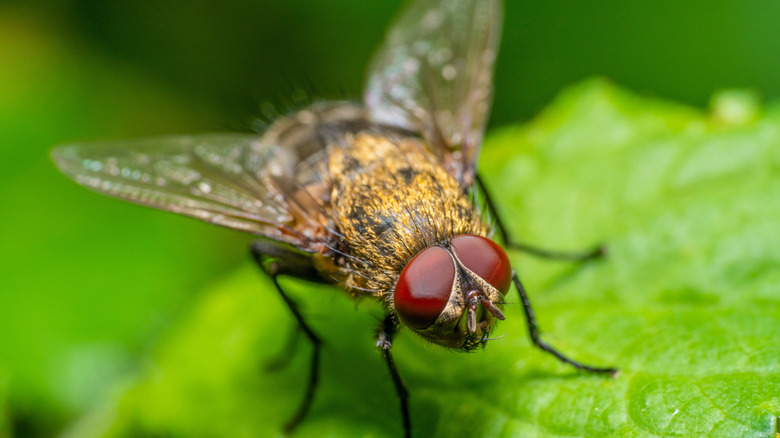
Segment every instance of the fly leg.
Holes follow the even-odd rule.
[[[518,250],[542,258],[572,261],[583,261],[602,257],[606,254],[606,250],[602,245],[589,250],[578,252],[567,252],[551,250],[540,248],[520,242],[514,241],[508,233],[499,215],[495,204],[480,176],[477,173],[476,180],[477,184],[485,196],[485,202],[488,210],[492,215],[495,221],[496,227],[504,243],[508,248]]]
[[[404,430],[406,438],[411,438],[411,425],[408,404],[409,393],[408,390],[399,374],[392,356],[390,350],[392,346],[392,340],[398,329],[398,325],[392,316],[388,314],[385,318],[380,327],[377,338],[376,345],[381,351],[386,362],[398,396],[400,401],[400,405],[403,422]]]
[[[543,350],[551,354],[561,361],[570,365],[578,369],[593,373],[600,373],[609,374],[613,377],[616,376],[619,370],[612,367],[605,368],[592,366],[584,364],[569,358],[546,342],[541,339],[537,322],[530,301],[520,280],[515,271],[512,271],[512,279],[519,293],[525,314],[531,339],[534,345]]]
[[[278,275],[287,275],[310,280],[317,280],[316,273],[310,259],[305,253],[294,249],[281,246],[277,243],[260,240],[252,243],[251,252],[254,259],[261,268],[271,279],[276,289],[296,320],[299,330],[303,332],[312,344],[313,348],[310,364],[309,378],[303,399],[296,412],[284,426],[284,431],[288,433],[295,429],[308,413],[312,403],[319,378],[320,351],[323,342],[307,323],[299,310],[297,303],[286,294],[278,282]]]

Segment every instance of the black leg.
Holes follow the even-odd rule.
[[[542,258],[570,261],[583,261],[605,257],[606,253],[606,248],[603,246],[598,246],[589,250],[578,252],[567,252],[548,250],[528,245],[523,243],[505,240],[508,248],[518,250]]]
[[[311,357],[309,377],[303,400],[297,411],[284,426],[284,430],[287,434],[294,430],[307,414],[311,406],[319,378],[319,364],[322,341],[305,321],[296,304],[283,290],[278,282],[278,276],[290,273],[294,275],[298,271],[304,270],[305,266],[300,265],[300,261],[294,258],[285,258],[283,253],[269,255],[268,242],[258,241],[251,244],[251,250],[253,257],[257,263],[270,277],[276,289],[296,320],[301,331],[306,335],[313,345],[312,357]]]
[[[493,217],[498,232],[507,248],[518,250],[542,258],[572,261],[583,261],[603,257],[606,253],[605,247],[601,246],[585,251],[577,252],[567,252],[547,250],[523,243],[514,241],[509,235],[499,215],[495,204],[479,174],[477,174],[476,179],[477,184],[483,193],[485,198],[485,202],[488,210]]]
[[[534,344],[539,348],[553,355],[561,361],[577,368],[588,372],[610,374],[612,377],[616,376],[619,370],[611,367],[605,368],[595,367],[583,364],[569,358],[541,339],[538,327],[532,307],[523,286],[514,270],[512,276],[513,281],[519,292],[526,318],[529,330],[529,334]]]
[[[411,425],[408,404],[409,393],[397,369],[391,354],[390,350],[392,346],[392,339],[398,328],[394,319],[388,314],[379,329],[376,345],[381,350],[386,362],[398,396],[400,401],[401,412],[403,420],[404,429],[406,438],[411,438]]]

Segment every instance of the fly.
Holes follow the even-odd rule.
[[[403,325],[432,343],[465,352],[485,347],[495,323],[506,318],[502,309],[512,284],[518,290],[533,344],[567,363],[586,372],[616,374],[617,369],[594,367],[574,361],[541,340],[532,308],[521,282],[502,247],[489,238],[493,233],[482,210],[474,202],[478,190],[485,194],[486,207],[505,246],[545,257],[578,260],[599,256],[599,251],[577,254],[550,252],[511,241],[496,213],[495,206],[476,172],[476,162],[492,100],[492,78],[500,35],[502,9],[500,0],[413,0],[392,27],[369,68],[363,103],[331,102],[316,104],[275,122],[264,134],[215,134],[165,137],[57,147],[53,152],[54,161],[65,174],[86,187],[128,201],[177,213],[260,236],[250,247],[254,259],[271,280],[313,348],[304,400],[284,428],[290,432],[304,419],[314,399],[319,373],[321,340],[277,281],[283,275],[338,285],[355,298],[370,297],[382,302],[386,313],[376,340],[390,373],[400,400],[405,437],[412,436],[407,391],[391,355],[392,339]]]

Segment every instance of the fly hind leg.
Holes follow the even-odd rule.
[[[550,250],[515,241],[509,235],[503,222],[497,212],[496,206],[481,177],[477,174],[476,179],[477,185],[484,195],[486,207],[494,219],[497,230],[507,248],[518,250],[542,258],[569,261],[584,261],[604,257],[606,254],[606,248],[601,245],[588,250],[576,252],[569,252]]]
[[[302,315],[296,302],[287,295],[281,287],[278,281],[278,275],[287,275],[302,279],[318,281],[319,278],[307,254],[294,248],[270,241],[259,240],[251,243],[251,252],[254,259],[259,266],[271,279],[276,289],[296,320],[299,330],[305,334],[312,344],[313,348],[310,364],[309,377],[303,399],[297,411],[285,425],[284,430],[288,433],[295,429],[305,417],[310,409],[315,393],[319,379],[320,350],[323,342],[311,328]],[[287,353],[292,354],[292,349]]]

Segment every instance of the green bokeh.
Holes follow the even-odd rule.
[[[358,97],[366,63],[400,1],[304,0],[116,2],[10,0],[0,6],[0,390],[0,436],[49,436],[106,401],[122,381],[132,381],[151,351],[159,351],[159,336],[178,326],[210,284],[245,260],[247,236],[93,195],[60,176],[48,160],[48,149],[58,143],[148,135],[249,128],[270,101],[283,112],[295,105],[300,89],[315,98]],[[508,0],[492,127],[529,119],[565,87],[593,75],[602,75],[639,92],[704,107],[714,91],[724,88],[752,88],[769,100],[780,98],[780,7],[774,1],[722,1],[548,2]],[[683,239],[693,264],[721,266],[724,278],[710,278],[714,293],[680,286],[663,291],[658,302],[717,299],[725,288],[741,291],[747,279],[772,274],[772,264],[741,265],[721,252],[697,252],[698,246]],[[627,208],[654,211],[646,201],[671,180],[662,164],[675,158],[670,145],[644,150],[633,177],[638,191],[623,194]],[[711,178],[750,162],[754,140],[739,139],[741,148],[727,159],[693,162],[673,176],[687,191],[707,191]],[[552,223],[562,226],[557,243],[576,243],[607,235],[605,230],[576,238],[565,233],[576,206],[550,213]],[[552,208],[548,193],[522,190],[506,198],[506,204]],[[555,286],[544,282],[560,269],[528,260],[528,269],[541,272],[527,281],[537,290]],[[701,223],[736,231],[721,243],[725,251],[741,240],[742,215],[727,223]],[[638,279],[619,263],[614,274],[625,284],[613,294],[627,293]],[[651,277],[669,254],[661,252],[646,261],[645,272]],[[611,158],[600,164],[599,173],[631,164]],[[756,285],[748,292],[772,299],[774,289]],[[654,246],[638,237],[630,241],[636,251]],[[525,226],[522,235],[543,236],[548,231]],[[548,154],[573,154],[564,141]],[[699,153],[723,156],[717,142]],[[599,131],[571,130],[570,136],[597,136]],[[679,243],[686,231],[673,229],[667,237]],[[668,306],[657,308],[659,321],[671,318]],[[561,296],[588,300],[585,290]],[[682,270],[663,273],[679,280],[688,274]],[[750,233],[774,232],[770,222]],[[385,422],[396,428],[394,414],[388,413]]]

